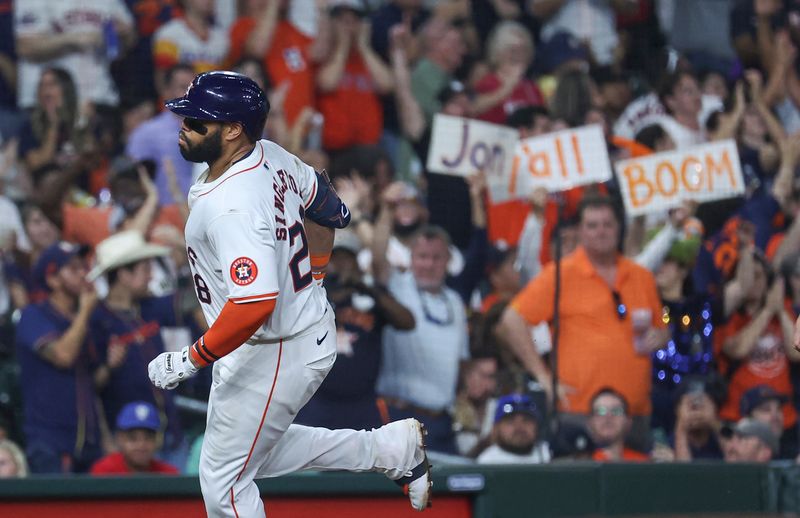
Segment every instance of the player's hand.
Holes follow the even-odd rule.
[[[199,369],[195,367],[190,358],[188,345],[179,352],[167,352],[161,354],[149,363],[148,368],[148,372],[150,380],[156,387],[171,390],[177,387],[179,383],[193,376]]]

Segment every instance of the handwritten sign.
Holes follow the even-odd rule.
[[[505,177],[510,169],[518,134],[516,130],[503,126],[475,120],[438,114],[434,118],[427,168],[429,172],[460,176],[467,176],[481,170],[485,172],[490,183],[496,178]]]
[[[551,192],[563,191],[577,186],[607,181],[611,178],[612,172],[602,128],[597,124],[556,132],[523,140],[517,146],[513,161],[508,184],[508,195],[512,198],[525,197],[533,188],[542,187]]]
[[[633,216],[657,212],[678,206],[685,200],[694,200],[702,202],[734,197],[744,192],[744,184],[736,145],[733,139],[694,147],[683,150],[656,154],[640,158],[621,161],[616,164],[616,170],[627,213]]]

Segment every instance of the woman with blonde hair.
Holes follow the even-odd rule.
[[[535,50],[531,34],[525,26],[515,21],[504,21],[494,27],[487,40],[486,60],[491,71],[478,82],[475,88],[478,95],[474,103],[474,112],[478,119],[504,125],[508,116],[517,109],[524,106],[540,106],[544,103],[542,95],[536,83],[526,77],[526,72],[533,61]]]
[[[10,440],[6,439],[0,439],[0,478],[24,478],[28,476],[28,467],[26,459],[22,451],[17,444]]]

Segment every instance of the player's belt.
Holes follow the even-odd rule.
[[[445,414],[445,410],[433,410],[426,408],[417,406],[404,400],[392,397],[383,397],[383,399],[389,407],[394,407],[398,409],[433,418],[438,418]]]

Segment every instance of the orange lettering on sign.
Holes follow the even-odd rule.
[[[669,197],[673,196],[678,191],[678,180],[677,173],[670,162],[661,162],[656,166],[655,177],[656,186],[661,195]],[[666,189],[662,180],[665,172],[669,173],[671,184],[671,189]]]
[[[653,186],[645,177],[645,172],[643,167],[639,164],[632,164],[622,170],[628,185],[628,190],[630,194],[631,202],[634,208],[640,207],[646,204],[652,199],[654,192]],[[646,194],[640,197],[639,194],[639,187],[644,185]]]
[[[580,176],[584,174],[583,162],[582,158],[578,144],[578,140],[576,135],[572,133],[571,139],[573,150],[575,156],[577,167],[577,171]]]
[[[515,155],[513,159],[512,166],[511,174],[508,191],[509,195],[513,195],[516,191],[516,184],[519,166],[520,164],[520,160],[519,156]]]
[[[568,172],[565,164],[564,155],[560,139],[555,139],[555,143],[557,156],[559,164],[561,170],[561,174],[563,178],[567,178]]]
[[[541,152],[530,154],[529,148],[525,147],[524,149],[529,158],[528,168],[531,175],[538,178],[549,178],[551,175],[549,158],[546,152]]]
[[[703,174],[702,163],[694,157],[690,156],[685,158],[681,166],[681,176],[685,189],[689,192],[699,192],[703,187]],[[687,173],[697,175],[698,181],[693,181],[693,178],[687,178]]]
[[[726,172],[732,189],[736,189],[737,187],[733,169],[727,150],[723,152],[719,163],[715,162],[714,158],[710,153],[706,157],[706,166],[708,173],[709,190],[713,190],[714,180],[714,175],[721,175]]]

